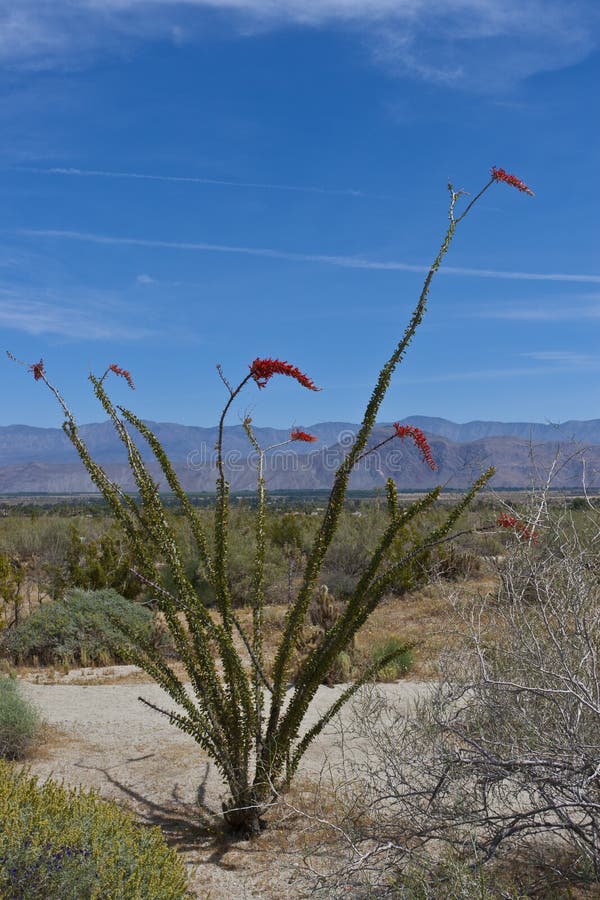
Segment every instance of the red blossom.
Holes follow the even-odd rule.
[[[396,421],[393,426],[397,437],[403,439],[410,436],[422,454],[423,459],[432,470],[436,470],[437,466],[433,458],[430,446],[423,432],[417,427],[409,425],[402,425]]]
[[[292,441],[315,442],[318,440],[318,437],[310,434],[306,432],[299,429],[293,429],[290,434],[290,438]]]
[[[28,366],[28,371],[32,372],[35,380],[37,381],[43,378],[45,374],[44,364],[42,358],[38,361],[40,362],[32,364]]]
[[[493,167],[491,170],[491,175],[494,180],[500,182],[500,181],[506,183],[531,196],[534,196],[534,192],[520,179],[516,176],[508,173],[502,168]]]
[[[303,386],[311,390],[315,391],[319,390],[310,378],[296,367],[284,361],[268,358],[256,358],[250,366],[250,373],[260,389],[264,388],[267,382],[273,375],[278,374],[285,375],[293,378]]]
[[[538,538],[535,530],[530,528],[522,521],[516,517],[502,512],[498,517],[497,522],[498,527],[515,529],[521,539],[526,540],[531,540],[534,544],[538,544]]]
[[[135,386],[130,372],[122,368],[115,364],[111,364],[108,368],[109,370],[118,376],[123,377],[127,382],[130,388],[134,391]]]

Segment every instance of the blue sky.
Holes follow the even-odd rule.
[[[62,0],[0,0],[0,182],[3,210],[0,252],[0,326],[5,347],[29,363],[43,356],[49,375],[63,390],[81,421],[100,420],[85,377],[113,362],[131,370],[138,388],[134,397],[120,381],[114,395],[148,419],[212,425],[224,398],[215,363],[235,382],[255,356],[277,356],[303,368],[324,389],[316,395],[280,377],[260,392],[251,384],[241,403],[260,425],[358,419],[379,368],[401,333],[447,224],[447,181],[474,193],[486,182],[490,166],[502,166],[532,186],[535,199],[498,183],[462,225],[432,292],[427,318],[394,382],[380,418],[393,420],[416,414],[472,419],[559,421],[600,417],[599,125],[595,106],[600,73],[600,13],[596,0],[444,0]],[[61,420],[50,396],[18,367],[5,362],[0,369],[0,424],[56,425]]]

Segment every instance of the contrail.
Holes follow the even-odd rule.
[[[257,182],[244,182],[222,179],[207,178],[192,176],[161,175],[130,172],[125,172],[56,167],[48,168],[26,167],[18,170],[42,174],[78,177],[88,177],[141,180],[160,182],[180,183],[274,190],[293,192],[375,199],[388,199],[388,198],[353,189],[334,189],[321,187]]]
[[[429,272],[429,266],[395,261],[379,261],[356,257],[302,253],[264,248],[217,244],[202,242],[186,242],[112,236],[78,231],[39,229],[18,229],[15,233],[26,236],[82,241],[104,245],[132,246],[202,252],[209,252],[244,255],[305,263],[315,263],[345,268],[388,271],[405,271],[419,273]],[[538,273],[445,266],[440,269],[440,274],[497,279],[565,282],[600,283],[600,274],[562,273]]]

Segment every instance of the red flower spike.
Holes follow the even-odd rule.
[[[422,454],[423,459],[432,470],[436,470],[437,466],[433,458],[430,446],[423,432],[417,427],[409,425],[402,425],[396,421],[393,426],[397,437],[403,439],[410,436]]]
[[[44,363],[42,358],[40,358],[39,362],[32,364],[28,366],[28,371],[32,372],[33,376],[36,381],[41,380],[45,375]]]
[[[108,368],[109,370],[118,376],[123,377],[127,382],[129,386],[132,390],[135,390],[135,386],[130,372],[122,368],[115,364],[111,364]]]
[[[504,182],[529,195],[534,197],[534,192],[520,179],[516,176],[508,173],[502,168],[493,167],[491,170],[491,175],[494,180],[498,182]]]
[[[293,378],[306,388],[315,391],[319,390],[310,378],[296,367],[284,361],[268,358],[256,358],[250,367],[251,374],[260,389],[264,388],[267,382],[273,375],[278,374],[285,375]]]
[[[498,526],[506,528],[516,527],[518,523],[518,519],[516,517],[508,515],[507,513],[503,513],[498,516],[497,523]]]
[[[302,431],[298,429],[294,429],[290,434],[290,438],[292,441],[315,442],[318,440],[317,436],[312,435],[306,432]]]
[[[534,529],[530,529],[526,524],[516,517],[505,513],[501,513],[498,518],[496,523],[499,527],[508,528],[513,528],[517,532],[519,537],[523,540],[531,540],[533,544],[538,544],[538,538]]]

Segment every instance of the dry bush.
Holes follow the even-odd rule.
[[[338,847],[335,877],[329,872],[320,882],[332,895],[338,890],[370,891],[372,896],[453,896],[447,874],[440,875],[440,862],[447,858],[474,873],[469,896],[518,896],[510,893],[476,893],[476,874],[509,860],[514,872],[530,868],[552,874],[554,888],[545,896],[563,897],[557,884],[576,881],[597,885],[600,881],[600,566],[597,512],[575,525],[568,511],[549,510],[540,502],[534,521],[539,542],[517,540],[505,559],[499,589],[493,598],[451,599],[463,649],[458,650],[455,639],[440,663],[440,679],[426,690],[408,714],[386,696],[372,692],[362,695],[351,729],[345,729],[344,740],[353,744],[343,761],[344,793],[331,828],[344,839]],[[406,893],[417,872],[429,893]]]

